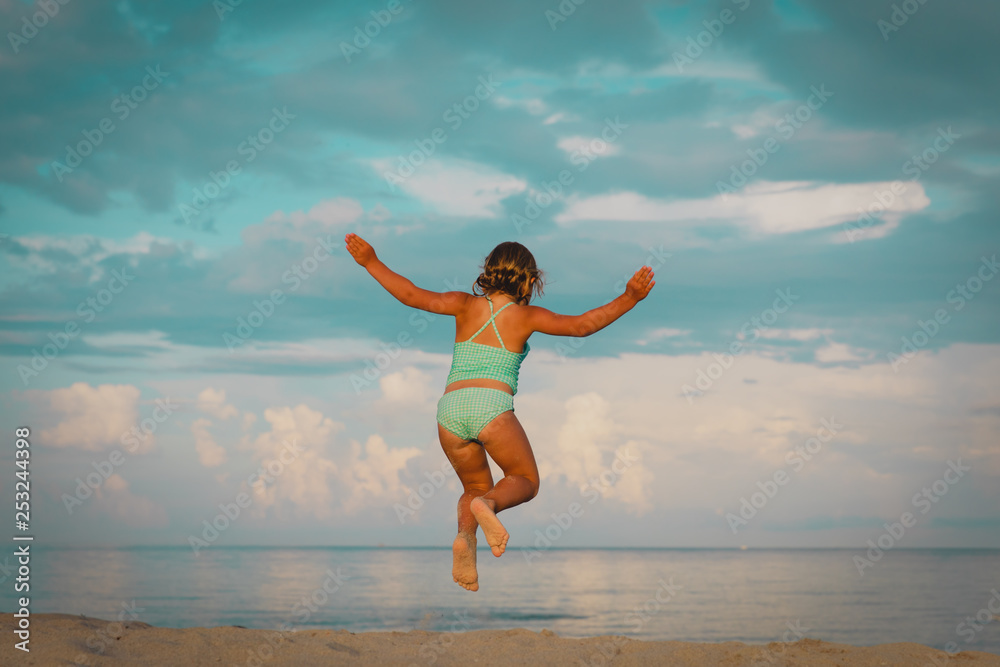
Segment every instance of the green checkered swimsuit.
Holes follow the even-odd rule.
[[[452,365],[446,384],[465,379],[494,379],[507,384],[513,393],[485,387],[466,387],[445,393],[438,402],[437,420],[444,428],[463,439],[478,441],[478,436],[482,429],[497,416],[507,411],[513,411],[513,395],[516,391],[520,365],[531,348],[526,341],[522,353],[515,353],[506,349],[494,319],[513,302],[506,304],[494,313],[491,299],[487,295],[491,316],[474,335],[465,341],[455,343]],[[491,323],[501,347],[477,343],[473,340]]]

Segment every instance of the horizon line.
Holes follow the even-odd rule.
[[[728,551],[829,550],[855,551],[864,550],[866,546],[767,546],[763,547],[744,545],[738,546],[556,546],[546,547],[524,546],[508,546],[508,550],[560,551],[656,551],[685,550],[689,551],[722,550]],[[330,549],[441,550],[450,550],[451,546],[427,545],[287,545],[248,544],[244,545],[212,545],[199,551],[230,549]],[[191,545],[177,544],[141,544],[104,546],[100,545],[67,545],[34,543],[35,549],[86,550],[142,549],[191,549]],[[942,546],[906,547],[898,546],[890,551],[971,550],[1000,551],[1000,546]],[[477,547],[477,551],[489,551],[488,546]]]

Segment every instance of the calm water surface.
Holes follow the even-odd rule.
[[[860,576],[848,550],[548,550],[527,562],[524,551],[510,550],[499,560],[480,550],[480,592],[468,593],[450,581],[450,550],[428,549],[311,548],[210,548],[197,555],[186,547],[103,550],[37,550],[32,561],[32,611],[84,614],[113,620],[133,600],[140,621],[168,627],[235,625],[275,629],[285,622],[296,628],[329,627],[353,631],[466,630],[523,627],[538,631],[546,627],[564,636],[621,634],[638,639],[757,643],[797,638],[795,632],[817,639],[859,645],[907,641],[943,648],[951,641],[963,649],[1000,653],[1000,617],[983,625],[967,622],[994,616],[986,609],[1000,610],[1000,550],[894,550]],[[0,604],[5,612],[13,611],[14,593],[10,578],[0,589]]]

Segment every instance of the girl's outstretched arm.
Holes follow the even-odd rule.
[[[557,314],[544,308],[529,306],[529,323],[534,331],[551,335],[582,337],[590,335],[604,328],[616,320],[646,297],[655,284],[652,267],[642,266],[629,281],[624,293],[609,303],[577,316],[570,316]]]
[[[378,259],[372,246],[356,234],[350,233],[345,236],[346,248],[358,264],[366,268],[371,275],[391,294],[405,305],[438,314],[457,315],[464,311],[471,297],[469,294],[457,291],[438,293],[416,287],[410,280],[394,272]]]

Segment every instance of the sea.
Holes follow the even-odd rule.
[[[308,547],[209,547],[195,553],[189,547],[141,547],[106,549],[34,549],[30,566],[30,612],[81,614],[110,621],[135,620],[163,627],[232,626],[293,630],[328,628],[355,632],[420,630],[458,632],[486,629],[547,629],[565,637],[618,635],[645,640],[766,643],[794,641],[804,637],[859,646],[911,641],[948,651],[975,650],[1000,654],[1000,549],[894,549],[870,561],[864,551],[845,549],[510,549],[498,559],[487,550],[478,551],[480,591],[468,592],[451,581],[451,549],[430,548]],[[0,578],[0,608],[8,613],[17,609],[16,568],[6,562]]]

